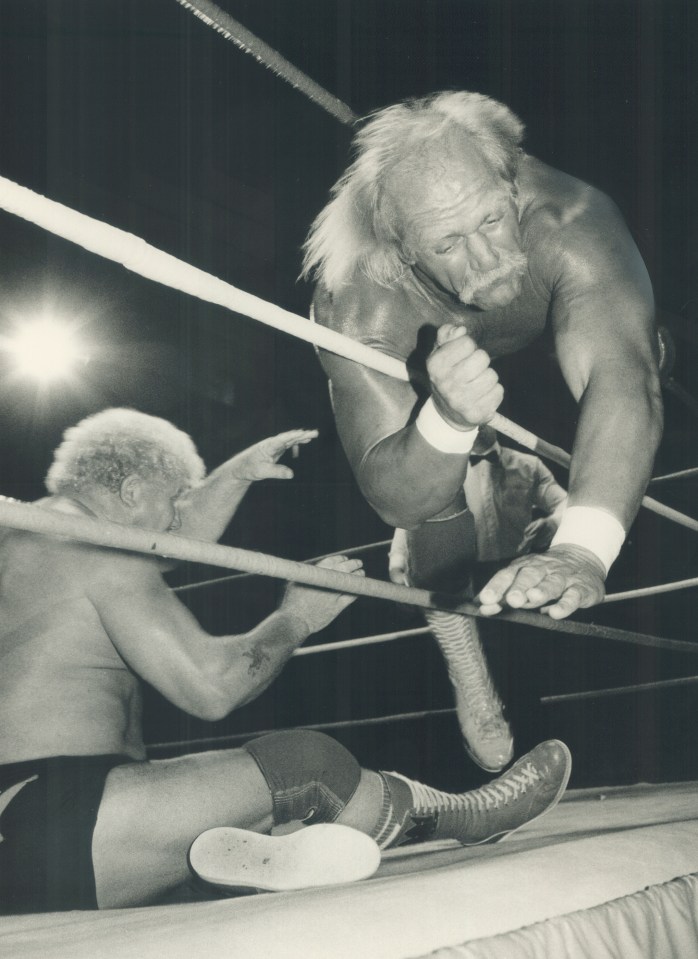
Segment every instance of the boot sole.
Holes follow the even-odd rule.
[[[233,827],[219,827],[207,830],[198,836],[189,849],[189,864],[194,873],[207,882],[228,889],[257,889],[267,891],[282,891],[352,882],[372,876],[380,863],[380,851],[374,840],[355,829],[338,824],[316,824],[283,836],[268,836]]]

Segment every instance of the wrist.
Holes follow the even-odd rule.
[[[281,605],[276,614],[282,616],[295,641],[294,644],[300,643],[305,639],[312,634],[313,630],[307,620],[302,613],[289,606],[287,607]]]
[[[596,556],[607,573],[619,553],[625,539],[625,530],[617,518],[604,509],[585,506],[572,506],[565,509],[559,526],[551,542],[551,547],[562,545],[572,545],[585,548]]]
[[[422,407],[415,422],[416,427],[421,436],[429,445],[443,453],[464,455],[470,453],[478,434],[478,426],[459,429],[446,420],[438,410],[431,396]]]

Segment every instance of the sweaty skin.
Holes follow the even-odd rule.
[[[580,409],[569,482],[569,504],[590,506],[610,511],[627,531],[637,511],[650,474],[662,424],[652,289],[644,264],[614,204],[601,192],[530,157],[523,157],[517,179],[518,228],[510,230],[500,246],[511,246],[517,230],[519,246],[528,259],[525,274],[503,291],[495,287],[466,305],[458,299],[458,271],[441,266],[438,234],[428,234],[428,217],[422,216],[415,231],[419,251],[404,278],[385,289],[357,270],[350,282],[333,295],[319,286],[314,299],[315,321],[401,359],[423,372],[439,328],[449,323],[464,327],[470,340],[485,354],[484,361],[521,350],[550,329],[564,378]],[[340,437],[364,496],[389,525],[413,529],[434,516],[449,516],[457,508],[467,467],[466,455],[441,453],[425,441],[413,424],[419,409],[432,390],[428,375],[407,384],[327,353],[322,353]],[[485,612],[497,612],[505,601],[513,606],[540,607],[572,590],[562,603],[544,608],[557,616],[600,600],[603,594],[602,576],[586,549],[557,547],[552,552],[519,560],[480,593]],[[501,196],[491,189],[492,200],[473,208],[472,197],[452,188],[454,206],[465,211],[466,232],[467,256],[477,269],[490,270],[497,237],[501,218],[512,216]],[[441,193],[432,189],[427,202],[447,222],[448,182]],[[437,406],[448,421],[462,429],[475,423],[466,421],[436,395]],[[584,582],[577,582],[573,568],[581,560],[593,567]],[[439,350],[429,359],[432,379]],[[492,205],[492,225],[488,226],[486,203]],[[417,204],[425,205],[417,188]],[[497,306],[498,298],[511,301]]]

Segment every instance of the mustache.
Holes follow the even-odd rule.
[[[472,273],[467,278],[458,295],[459,300],[465,304],[470,303],[476,294],[501,279],[513,279],[523,275],[527,271],[528,261],[526,254],[520,251],[503,251],[500,255],[500,261],[496,267],[489,271]]]

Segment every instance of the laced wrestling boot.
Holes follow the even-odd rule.
[[[252,891],[280,891],[352,882],[372,876],[380,864],[380,850],[375,841],[367,835],[350,827],[333,823],[307,826],[287,835],[270,836],[232,827],[218,827],[207,830],[196,838],[189,850],[189,865],[195,875],[218,888],[240,893]]]
[[[570,752],[565,744],[557,740],[550,740],[539,745],[515,763],[506,773],[479,789],[459,794],[446,793],[409,779],[398,773],[381,773],[390,804],[390,813],[377,840],[382,848],[438,839],[454,839],[466,846],[498,841],[551,810],[558,803],[568,783],[572,764]]]
[[[466,751],[472,760],[487,772],[498,772],[511,762],[513,755],[513,737],[509,726],[504,717],[502,703],[495,689],[478,633],[476,621],[472,618],[456,613],[433,610],[424,610],[426,620],[445,659],[449,677],[454,689],[457,714]]]

